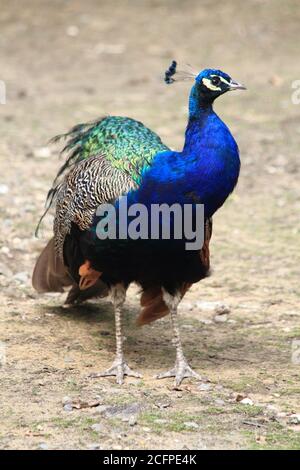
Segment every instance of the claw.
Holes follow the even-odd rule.
[[[161,373],[155,376],[158,379],[168,378],[171,377],[175,377],[175,387],[179,386],[184,378],[186,378],[191,377],[201,381],[201,376],[194,371],[189,365],[186,360],[181,360],[183,361],[177,362],[175,363],[175,367],[164,373]]]
[[[114,376],[116,377],[116,383],[120,385],[124,384],[124,376],[126,375],[131,377],[142,378],[141,374],[130,369],[126,362],[122,361],[115,361],[110,368],[102,372],[98,373],[91,374],[90,377],[93,378],[103,377]]]

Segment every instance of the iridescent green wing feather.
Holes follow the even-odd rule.
[[[57,141],[63,138],[67,139],[66,145],[63,149],[62,153],[67,153],[67,160],[58,172],[57,178],[69,168],[80,161],[92,155],[100,153],[104,154],[114,167],[127,173],[139,185],[141,171],[150,164],[155,154],[162,151],[168,150],[167,146],[163,144],[159,136],[145,126],[140,122],[127,117],[109,116],[88,124],[82,124],[75,127],[65,134],[56,137],[52,140]]]

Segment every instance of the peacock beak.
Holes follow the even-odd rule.
[[[246,90],[247,88],[243,85],[233,80],[231,80],[229,85],[229,89],[230,91],[237,90]]]

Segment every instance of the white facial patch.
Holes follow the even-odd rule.
[[[221,87],[219,87],[215,85],[213,85],[210,79],[204,78],[203,77],[202,82],[208,89],[209,89],[213,91],[221,91]],[[221,76],[217,75],[211,75],[211,77],[218,77],[221,81],[229,86],[230,85],[228,81]]]

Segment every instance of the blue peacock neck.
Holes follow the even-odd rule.
[[[220,207],[234,188],[238,178],[240,166],[239,154],[237,145],[233,137],[228,128],[213,110],[213,102],[214,100],[202,95],[196,83],[191,90],[189,102],[189,117],[185,135],[185,142],[181,154],[184,159],[186,167],[191,169],[189,177],[189,182],[193,184],[200,200],[205,204],[205,212],[209,217]]]
[[[200,146],[204,137],[203,132],[204,128],[214,123],[215,124],[219,122],[223,124],[213,110],[213,100],[202,95],[196,83],[191,90],[189,100],[189,116],[185,136],[185,141],[183,151],[185,153],[194,152]]]

